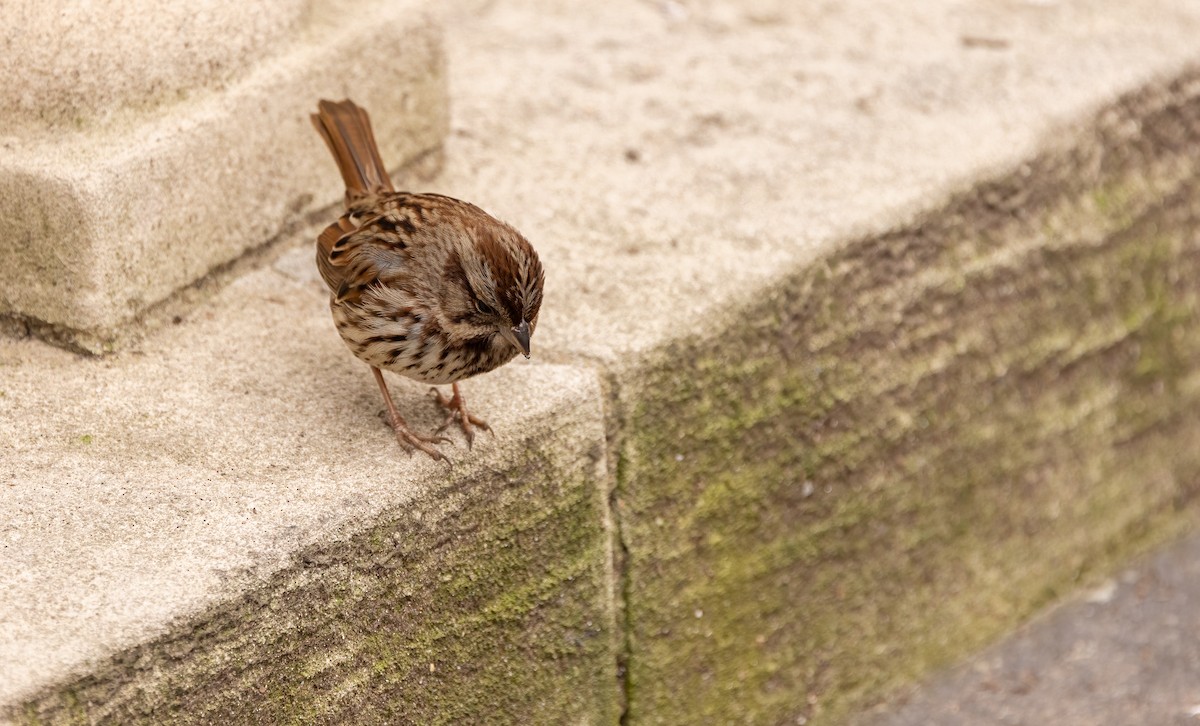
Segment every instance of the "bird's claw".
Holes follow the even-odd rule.
[[[397,423],[385,412],[383,418],[393,429],[397,442],[403,447],[409,447],[424,452],[436,461],[444,461],[452,465],[452,461],[436,448],[435,445],[452,442],[447,437],[436,435],[425,435],[419,434],[412,430],[404,422]]]
[[[465,401],[458,390],[455,383],[453,397],[447,398],[433,386],[430,390],[438,404],[447,410],[446,418],[436,430],[439,434],[457,421],[470,449],[472,448],[476,427],[495,435],[489,424],[485,421],[471,414],[466,410]]]

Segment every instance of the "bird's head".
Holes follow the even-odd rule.
[[[489,219],[488,223],[471,225],[461,244],[455,245],[446,261],[443,272],[443,298],[447,304],[447,327],[453,335],[461,340],[490,345],[497,335],[528,359],[531,351],[531,337],[536,327],[542,296],[544,272],[536,253],[526,239],[511,226]]]

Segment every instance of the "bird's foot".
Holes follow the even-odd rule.
[[[384,412],[383,418],[394,431],[397,442],[403,447],[411,447],[425,453],[435,460],[450,463],[450,459],[433,446],[444,443],[450,443],[450,439],[439,435],[423,435],[413,431],[403,419],[393,420],[391,416]]]
[[[466,408],[465,401],[460,392],[456,382],[452,386],[453,394],[451,398],[446,398],[435,388],[430,388],[438,404],[447,409],[447,415],[441,426],[436,431],[440,433],[456,421],[463,432],[468,444],[469,449],[472,445],[475,435],[474,431],[476,427],[492,433],[490,426],[483,420],[469,413]]]

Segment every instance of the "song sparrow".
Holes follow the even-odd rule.
[[[451,399],[433,389],[437,402],[449,411],[438,433],[457,419],[470,446],[474,427],[491,430],[484,421],[468,413],[457,381],[492,370],[521,353],[530,357],[530,339],[536,327],[545,275],[535,250],[518,231],[471,204],[439,194],[396,192],[377,149],[367,112],[349,100],[334,103],[323,99],[311,119],[332,153],[346,185],[346,212],[317,237],[316,267],[331,291],[330,306],[336,328],[349,349],[370,367],[382,393],[397,440],[441,460],[447,458],[433,446],[448,441],[443,436],[416,434],[398,412],[380,370],[386,369],[427,384],[452,384]]]

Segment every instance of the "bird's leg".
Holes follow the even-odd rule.
[[[457,420],[467,440],[469,449],[473,441],[475,426],[491,433],[491,428],[485,421],[470,414],[466,409],[465,401],[459,389],[458,383],[454,382],[452,386],[453,396],[448,400],[435,388],[431,388],[438,403],[448,411],[445,421],[437,430],[439,432],[443,431],[452,423]]]
[[[394,431],[397,440],[402,446],[407,444],[424,452],[436,460],[441,460],[449,462],[449,459],[431,445],[450,441],[443,436],[423,436],[414,432],[400,415],[395,405],[379,368],[371,366],[372,372],[381,391],[388,410],[389,422]]]

